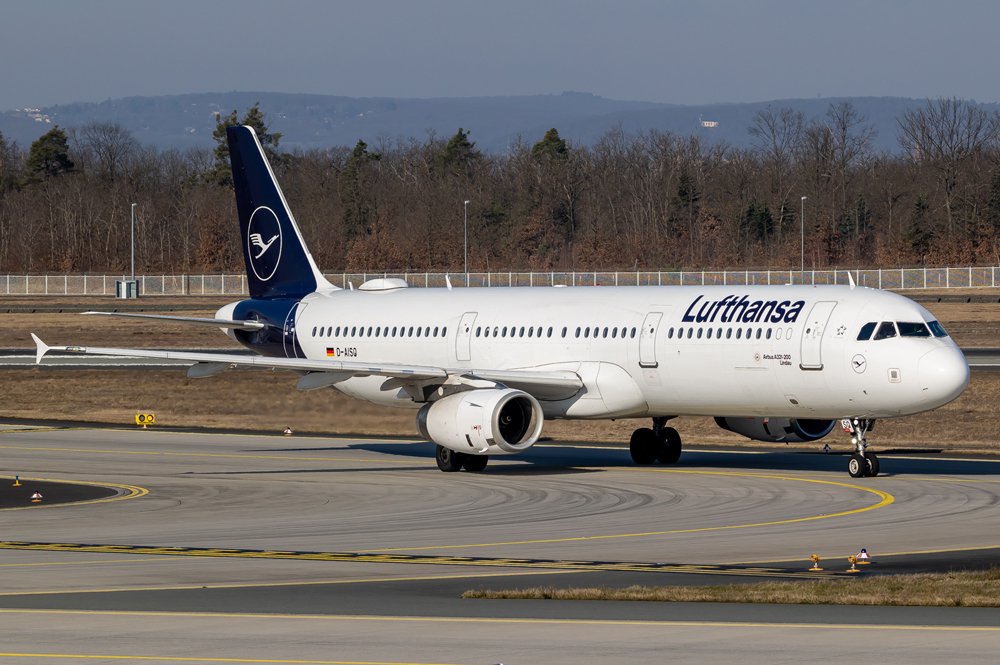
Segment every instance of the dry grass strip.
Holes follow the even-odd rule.
[[[507,599],[603,600],[678,602],[717,602],[740,603],[851,605],[970,607],[1000,607],[1000,567],[984,571],[957,571],[945,573],[876,576],[866,575],[848,579],[788,581],[710,586],[633,586],[622,588],[564,588],[542,587],[502,590],[471,590],[464,593],[462,598]]]

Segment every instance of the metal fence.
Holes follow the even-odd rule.
[[[449,281],[454,287],[469,286],[604,286],[667,285],[726,285],[730,286],[795,284],[808,285],[849,284],[849,271],[857,284],[876,288],[905,290],[914,289],[981,288],[997,287],[1000,282],[1000,267],[940,267],[935,268],[868,269],[864,270],[790,270],[664,271],[569,272],[430,273],[424,272],[335,273],[325,275],[332,284],[345,288],[357,287],[369,279],[392,277],[405,279],[412,287],[445,287]],[[0,275],[0,295],[73,296],[114,296],[116,281],[130,279],[119,275]],[[242,274],[216,275],[138,275],[139,293],[146,296],[213,295],[247,295],[246,277]]]

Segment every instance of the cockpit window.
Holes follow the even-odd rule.
[[[857,337],[857,341],[866,341],[870,339],[873,332],[877,324],[876,322],[869,322],[864,325],[861,329]]]
[[[897,333],[893,322],[883,322],[879,327],[873,339],[877,341],[880,340],[895,337]]]
[[[927,327],[923,322],[897,322],[897,326],[901,337],[930,337],[930,332]]]
[[[934,337],[942,338],[948,336],[947,332],[944,329],[939,322],[935,320],[928,323],[928,325]]]

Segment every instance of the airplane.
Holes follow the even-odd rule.
[[[899,294],[851,285],[562,287],[422,288],[410,288],[402,278],[379,278],[345,290],[328,283],[313,260],[255,133],[250,127],[232,126],[226,130],[250,298],[222,306],[213,318],[98,312],[92,314],[217,326],[254,355],[72,346],[48,347],[35,334],[37,364],[50,349],[81,354],[177,359],[191,362],[188,377],[209,377],[231,368],[285,369],[298,373],[300,390],[332,389],[376,404],[417,409],[417,430],[436,446],[436,463],[443,472],[483,472],[490,456],[523,453],[539,440],[545,420],[647,418],[652,426],[635,429],[628,447],[635,464],[676,464],[683,448],[679,433],[667,423],[679,415],[710,416],[722,428],[761,442],[812,442],[827,436],[840,420],[855,447],[847,468],[854,478],[878,476],[879,459],[868,447],[867,436],[877,419],[903,416],[935,409],[957,398],[969,384],[969,367],[959,347],[927,309]]]

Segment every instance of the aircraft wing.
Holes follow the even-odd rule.
[[[523,390],[541,399],[565,399],[577,393],[584,385],[577,373],[566,371],[488,370],[453,369],[392,363],[371,363],[272,357],[239,354],[76,346],[48,346],[32,332],[31,336],[36,344],[36,363],[41,364],[43,357],[50,351],[89,355],[180,360],[195,363],[188,371],[190,377],[207,377],[230,368],[242,367],[291,370],[310,373],[300,379],[299,387],[304,390],[328,386],[351,377],[382,376],[388,379],[384,389],[409,385],[443,383],[450,378],[478,380],[502,384]]]
[[[87,311],[82,314],[87,315],[110,316],[116,317],[148,319],[182,323],[201,324],[230,329],[249,331],[263,329],[267,324],[258,321],[192,317],[111,312]]]

